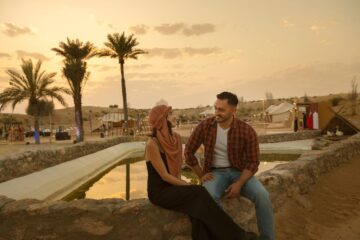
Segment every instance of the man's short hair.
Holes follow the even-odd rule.
[[[236,107],[238,104],[238,99],[236,95],[230,92],[223,92],[218,94],[217,95],[217,99],[224,100],[226,99],[229,105]]]

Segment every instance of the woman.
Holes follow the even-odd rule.
[[[256,239],[256,234],[246,232],[237,225],[214,201],[204,187],[196,185],[191,185],[180,178],[181,174],[182,158],[182,145],[180,135],[172,131],[171,127],[176,125],[176,120],[172,115],[172,108],[164,105],[159,105],[151,109],[149,116],[149,121],[153,129],[153,132],[146,146],[146,154],[148,174],[148,196],[150,201],[154,204],[162,207],[189,215],[192,226],[192,238],[204,240],[209,239],[229,240]]]

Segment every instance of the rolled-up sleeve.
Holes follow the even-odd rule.
[[[196,157],[195,158],[195,154],[198,149],[203,142],[203,137],[204,137],[202,125],[201,122],[195,129],[189,138],[187,143],[186,144],[184,153],[185,157],[185,163],[192,167],[198,164],[198,161]]]
[[[260,157],[259,144],[257,134],[253,128],[251,127],[250,126],[247,132],[245,149],[246,151],[246,164],[245,168],[252,172],[254,175],[257,171],[260,163],[259,158]]]

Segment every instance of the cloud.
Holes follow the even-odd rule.
[[[131,26],[129,27],[129,31],[133,32],[135,34],[142,35],[146,34],[149,29],[149,27],[143,24],[139,25],[137,25]]]
[[[325,45],[326,46],[331,45],[331,41],[326,39],[322,39],[320,42],[320,44]]]
[[[90,64],[90,67],[96,68],[96,71],[100,71],[100,72],[112,70],[117,68],[117,66],[113,65],[115,66],[111,66],[96,64]]]
[[[108,23],[107,26],[111,29],[116,30],[116,27],[112,24]]]
[[[10,37],[15,37],[21,35],[30,34],[28,35],[32,35],[36,32],[35,31],[28,27],[19,26],[15,24],[6,22],[7,23],[2,24],[2,28],[3,28],[2,32],[6,35]]]
[[[157,26],[154,27],[155,30],[165,35],[172,35],[178,33],[180,33],[186,36],[191,36],[195,35],[197,36],[202,35],[208,33],[215,32],[216,28],[215,25],[209,23],[199,24],[186,25],[185,23],[177,23],[173,24],[164,24]]]
[[[93,22],[97,23],[100,26],[104,26],[109,28],[113,30],[116,30],[116,26],[115,26],[111,23],[105,22],[107,21],[97,20],[96,16],[92,13],[90,13],[89,15],[88,13],[88,18]]]
[[[94,18],[94,21],[100,26],[104,26],[108,28],[113,30],[117,30],[116,26],[115,26],[112,24],[101,20],[97,20],[97,22]]]
[[[146,81],[159,80],[163,80],[167,81],[169,79],[185,79],[189,76],[191,75],[192,76],[198,73],[193,72],[154,72],[146,73],[132,72],[128,72],[130,73],[125,73],[125,78],[130,80],[134,79],[138,80],[143,79]],[[106,81],[113,82],[119,82],[121,78],[119,74],[114,76],[109,76],[105,78]]]
[[[285,19],[282,19],[282,21],[283,27],[287,28],[291,28],[295,26],[296,25],[292,23]]]
[[[48,58],[42,54],[41,53],[31,52],[33,53],[23,51],[21,50],[17,50],[16,53],[17,53],[17,57],[20,59],[21,58],[25,58],[29,57],[41,60],[42,61],[48,61],[51,59],[49,58]]]
[[[147,50],[149,54],[144,55],[147,57],[153,57],[157,56],[162,57],[168,59],[173,59],[181,56],[182,54],[181,50],[176,48],[154,48],[150,49],[147,49]]]
[[[191,56],[200,55],[205,55],[216,54],[221,52],[220,48],[215,47],[211,48],[197,48],[187,47],[182,51],[187,54]]]
[[[261,99],[266,91],[272,92],[276,98],[285,97],[303,96],[305,92],[310,96],[319,95],[326,95],[330,93],[335,93],[348,92],[350,88],[350,82],[352,78],[360,73],[360,62],[349,64],[335,62],[327,64],[316,63],[308,65],[299,65],[291,67],[264,77],[254,79],[244,82],[232,83],[234,84],[229,87],[241,95],[246,99]]]
[[[140,64],[138,65],[128,65],[127,64],[126,69],[135,69],[133,70],[145,69],[153,66],[150,64]]]
[[[6,58],[11,59],[11,56],[9,54],[0,52],[0,58],[5,58],[8,57]]]
[[[166,72],[162,73],[129,73],[125,75],[130,79],[143,79],[147,80],[158,79],[163,79],[163,80],[179,78],[186,78],[186,76],[191,74],[192,73],[178,72]]]
[[[145,56],[150,57],[162,57],[168,59],[172,59],[184,56],[185,55],[192,57],[192,56],[201,55],[205,56],[206,55],[213,54],[217,54],[221,52],[221,49],[216,47],[210,48],[198,48],[186,47],[182,49],[174,48],[161,48],[145,49],[150,53]]]
[[[309,27],[309,30],[317,34],[318,34],[322,31],[326,29],[326,26],[314,25],[313,25]]]
[[[185,25],[184,23],[176,23],[174,24],[163,24],[159,26],[155,26],[154,29],[159,32],[166,35],[171,35],[176,33],[183,29],[184,29]]]
[[[195,35],[197,36],[209,33],[215,32],[215,25],[206,23],[204,24],[194,24],[188,27],[184,28],[183,33],[186,36],[190,36]]]

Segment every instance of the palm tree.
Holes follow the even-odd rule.
[[[38,136],[39,130],[39,117],[43,111],[42,107],[47,105],[49,102],[49,98],[58,100],[64,107],[67,104],[61,94],[64,93],[68,94],[71,92],[67,89],[62,87],[53,87],[49,86],[56,81],[53,79],[57,73],[45,73],[45,71],[40,71],[42,63],[39,59],[37,63],[35,67],[34,67],[31,59],[27,60],[22,59],[21,70],[22,68],[22,74],[14,70],[7,70],[6,72],[10,77],[9,84],[10,86],[0,93],[0,111],[4,109],[9,104],[11,104],[13,110],[18,103],[28,100],[28,106],[26,111],[30,115],[34,116],[34,121],[35,135]],[[39,144],[41,140],[36,136],[35,142]]]
[[[119,62],[120,66],[121,78],[121,82],[123,102],[124,118],[126,123],[128,120],[128,110],[127,97],[125,80],[124,73],[124,69],[125,59],[131,58],[136,59],[139,54],[146,54],[147,52],[141,49],[134,49],[139,44],[133,34],[127,37],[124,32],[120,35],[119,33],[109,34],[107,36],[108,41],[103,44],[107,47],[99,53],[99,57],[105,57],[109,56],[111,58],[117,58]]]
[[[84,140],[83,118],[82,111],[82,97],[83,91],[90,74],[87,70],[87,62],[85,61],[97,55],[96,49],[92,43],[88,42],[84,43],[77,39],[75,40],[71,40],[67,37],[67,43],[61,42],[60,41],[59,48],[52,48],[57,54],[64,57],[64,66],[62,69],[63,74],[67,80],[70,87],[73,98],[75,109],[75,121],[77,129],[77,135],[76,133],[77,140],[75,141],[80,142]]]

